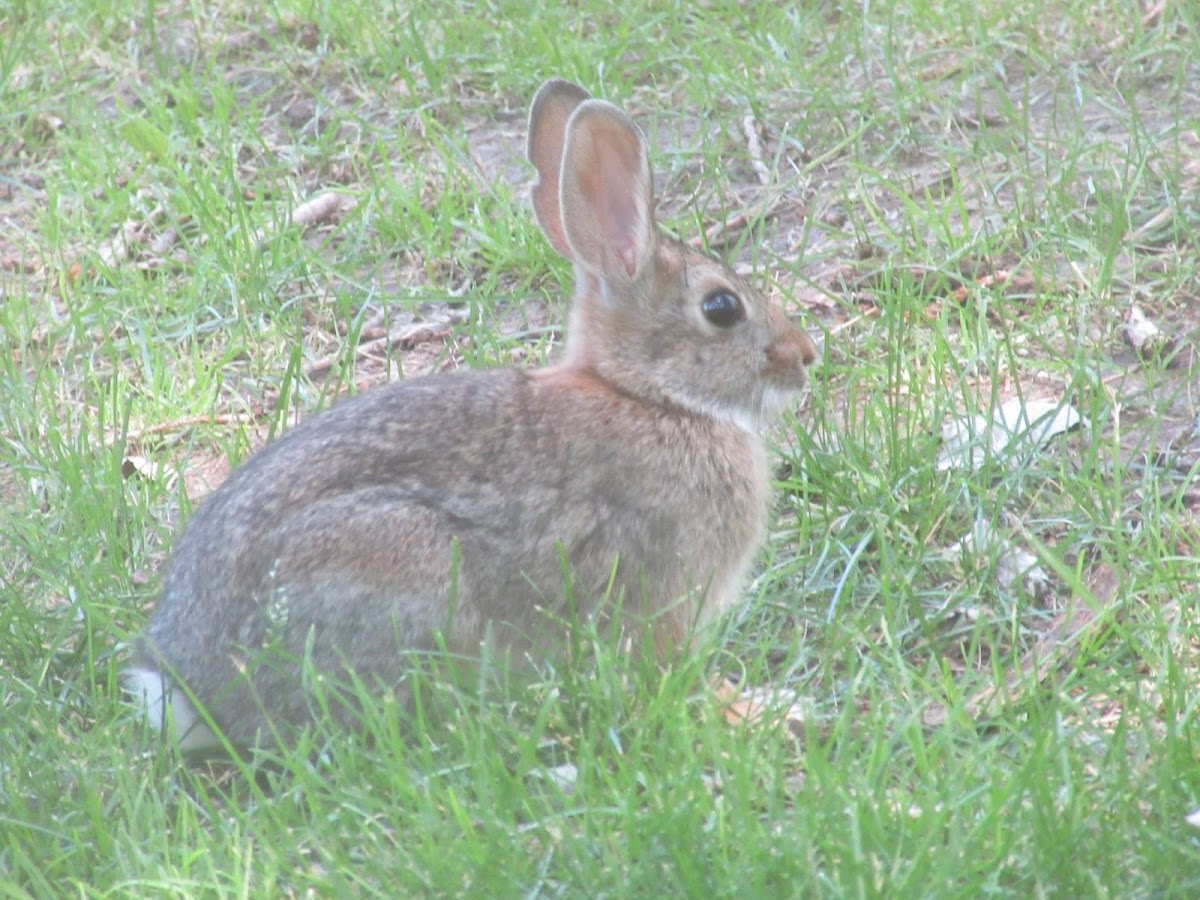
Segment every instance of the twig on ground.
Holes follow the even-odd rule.
[[[748,153],[750,157],[751,164],[760,183],[765,186],[769,184],[771,180],[770,170],[764,161],[760,124],[753,115],[746,115],[742,121],[742,128],[746,139]]]
[[[1178,207],[1174,204],[1168,204],[1157,213],[1131,233],[1129,237],[1130,243],[1135,246],[1143,244],[1151,233],[1164,224],[1171,220],[1178,212]],[[1184,189],[1193,188],[1197,182],[1193,181],[1189,184],[1185,182]]]
[[[222,414],[215,415],[193,416],[160,423],[127,434],[125,439],[127,447],[133,447],[141,443],[150,437],[187,430],[202,425],[242,425],[249,424],[261,417],[261,413],[248,418],[240,415]]]
[[[465,320],[467,313],[465,309],[447,309],[446,314],[433,321],[411,323],[395,330],[379,334],[376,330],[368,333],[365,328],[355,349],[355,358],[362,358],[378,351],[390,348],[409,349],[419,344],[439,340],[445,340],[451,333],[451,326]],[[341,354],[333,354],[317,360],[308,367],[306,373],[309,379],[323,377],[341,358]]]

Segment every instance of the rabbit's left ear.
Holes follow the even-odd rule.
[[[562,165],[560,198],[564,232],[575,260],[602,277],[617,283],[627,283],[635,279],[654,253],[653,186],[645,142],[639,129],[622,111],[604,101],[590,100],[580,104],[568,122]]]
[[[568,122],[576,108],[591,97],[584,89],[570,82],[555,79],[546,82],[538,91],[531,106],[527,143],[527,157],[538,173],[538,182],[532,187],[531,195],[536,219],[543,232],[560,255],[570,258],[572,254],[564,232],[560,203],[561,170]]]

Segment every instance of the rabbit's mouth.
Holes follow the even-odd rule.
[[[807,389],[807,379],[804,383],[797,387],[784,388],[770,385],[764,387],[759,398],[757,417],[759,431],[764,430],[772,424],[782,413],[794,407],[798,402]]]

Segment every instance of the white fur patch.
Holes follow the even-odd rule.
[[[151,727],[163,734],[169,734],[177,738],[181,752],[192,753],[221,749],[221,743],[200,717],[193,706],[180,690],[172,689],[169,679],[157,671],[143,668],[126,669],[122,674],[125,687],[142,711]]]

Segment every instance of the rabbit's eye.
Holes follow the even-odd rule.
[[[718,290],[706,296],[702,302],[701,309],[706,319],[713,325],[719,328],[729,328],[745,320],[746,316],[744,307],[742,302],[736,294],[723,290]]]

